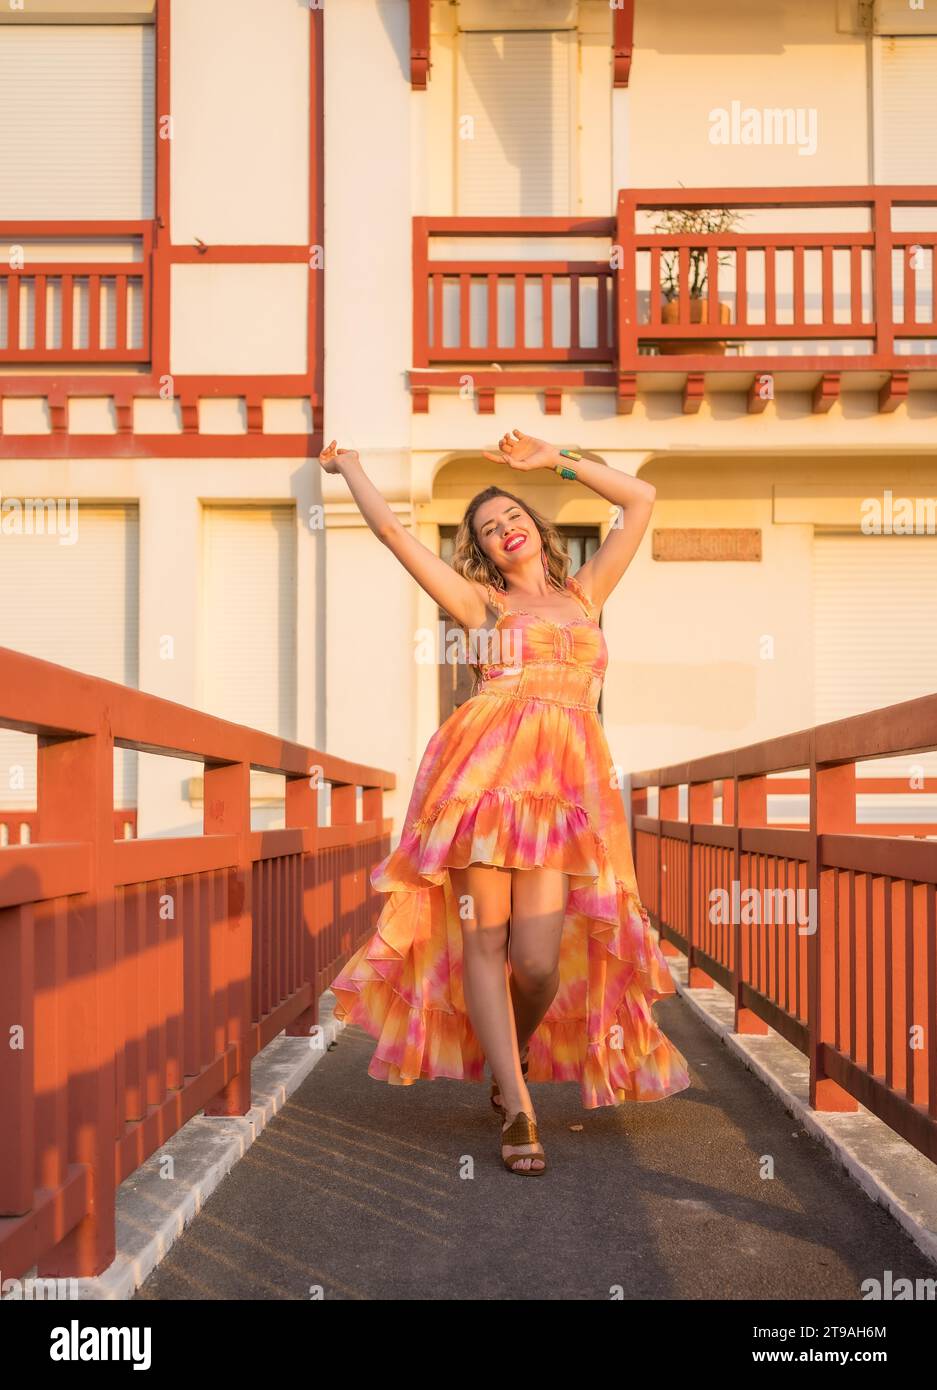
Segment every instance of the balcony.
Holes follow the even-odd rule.
[[[204,304],[199,313],[171,293],[176,267],[217,266],[222,272],[238,265],[275,268],[308,263],[308,246],[172,245],[163,221],[78,221],[0,220],[0,454],[6,457],[190,455],[194,446],[201,456],[308,456],[310,432],[301,426],[280,433],[264,421],[268,401],[310,402],[314,432],[320,430],[323,369],[321,303],[317,276],[308,275],[308,305],[296,311],[307,319],[305,350],[295,352],[295,371],[277,370],[262,347],[232,370],[215,366],[209,341],[217,327]],[[203,422],[202,400],[233,401],[239,428],[228,425],[213,430]],[[193,327],[187,370],[172,371],[174,325],[187,322]],[[32,397],[45,407],[23,424],[23,415],[4,414],[6,402]],[[85,398],[101,408],[73,428],[70,401]],[[235,291],[219,292],[220,307],[236,314],[242,307]],[[167,408],[161,420],[136,408],[157,402]],[[254,341],[249,333],[227,335],[236,347]]]
[[[4,253],[0,265],[0,367],[59,366],[124,366],[147,363],[150,359],[152,223],[64,222],[0,223],[0,241]]]
[[[705,387],[747,391],[749,411],[760,414],[777,389],[809,390],[814,412],[827,412],[842,390],[875,390],[880,411],[894,410],[916,380],[931,385],[937,366],[937,188],[868,186],[843,188],[622,190],[615,218],[416,218],[414,224],[414,367],[410,375],[414,412],[428,411],[430,390],[462,388],[469,373],[481,413],[492,413],[497,389],[542,390],[545,413],[559,413],[563,389],[595,387],[615,390],[618,413],[629,413],[639,391],[682,390],[684,412],[698,411]],[[494,243],[496,255],[476,254]]]

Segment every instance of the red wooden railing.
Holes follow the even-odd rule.
[[[825,368],[881,369],[933,365],[933,354],[896,353],[896,342],[937,337],[937,279],[934,275],[937,232],[931,230],[899,231],[894,226],[896,210],[914,208],[922,213],[922,223],[937,203],[937,185],[900,187],[650,190],[626,190],[619,193],[615,237],[622,250],[618,308],[619,364],[664,369],[668,363],[647,363],[647,348],[676,339],[686,343],[689,356],[694,344],[728,339],[739,345],[782,340],[804,344],[796,359],[802,368],[811,343],[836,339],[858,341],[861,349],[848,355],[826,353],[816,360]],[[681,235],[636,229],[638,214],[725,207],[741,213],[774,209],[789,214],[823,208],[834,214],[844,209],[859,209],[866,215],[867,229],[841,232],[769,231]],[[676,323],[663,322],[662,254],[673,253],[679,289]],[[690,256],[707,270],[701,322],[691,322]],[[650,260],[646,301],[641,304],[637,288],[637,269],[642,256]],[[750,280],[757,257],[760,288],[756,298]],[[812,257],[813,272],[808,285],[807,258]],[[790,356],[776,359],[790,369]],[[781,290],[782,264],[786,289]]]
[[[859,1101],[933,1161],[937,1156],[937,840],[862,833],[856,823],[856,762],[931,749],[937,744],[937,694],[762,743],[632,777],[633,837],[639,891],[668,951],[676,944],[688,957],[690,987],[722,985],[735,996],[735,1032],[764,1033],[768,1024],[810,1058],[810,1104],[820,1110],[852,1110]],[[799,768],[809,769],[809,828],[769,826],[766,798],[783,784],[769,782],[769,774]],[[714,790],[723,782],[722,824],[713,823]],[[688,819],[677,819],[680,785],[688,788]],[[657,816],[647,815],[648,788],[658,787]]]
[[[620,192],[614,218],[422,217],[414,218],[414,367],[418,383],[427,382],[426,369],[457,363],[532,364],[604,364],[620,372],[769,369],[878,370],[933,368],[936,353],[921,349],[921,340],[937,338],[937,232],[923,228],[937,203],[937,186],[815,188],[628,190]],[[832,223],[846,209],[859,210],[864,229],[849,231],[735,230],[720,234],[670,234],[641,227],[641,217],[670,210],[727,208],[740,212],[777,210],[783,220],[812,209],[829,209]],[[431,241],[470,237],[520,238],[528,243],[547,238],[599,238],[609,245],[603,259],[445,259],[431,253]],[[665,321],[664,265],[669,253],[676,273],[675,321]],[[691,260],[708,272],[705,296],[696,303],[691,298]],[[910,209],[920,210],[922,230],[899,230],[894,223]],[[503,384],[531,385],[530,374],[513,373]],[[563,335],[556,333],[560,289],[563,293]],[[582,384],[599,377],[582,372]],[[564,385],[580,380],[567,372]]]
[[[613,353],[614,305],[614,272],[607,260],[487,260],[429,259],[430,237],[600,237],[610,235],[611,219],[567,218],[419,217],[414,219],[414,365],[421,368],[437,362],[490,360],[588,362],[608,361]],[[556,323],[559,297],[563,296],[563,320],[569,331],[559,336]],[[586,295],[596,331],[588,336],[584,331]],[[484,332],[472,334],[473,324],[484,324]],[[510,309],[504,310],[502,291],[506,290]],[[446,314],[446,294],[450,294],[451,312]]]
[[[243,1115],[251,1105],[251,1059],[281,1031],[316,1042],[317,999],[374,924],[378,906],[369,871],[391,848],[381,796],[394,777],[130,689],[0,648],[0,725],[38,735],[38,827],[33,843],[0,849],[0,1016],[5,1042],[0,1059],[0,1270],[14,1278],[36,1266],[40,1275],[74,1276],[99,1274],[115,1258],[115,1192],[119,1184],[193,1115]],[[203,761],[205,777],[204,834],[174,839],[114,839],[113,748],[117,746]],[[287,829],[253,833],[250,823],[250,768],[284,774]],[[331,825],[318,824],[317,787],[331,785]],[[362,820],[356,820],[357,788],[362,790]]]
[[[24,259],[9,254],[0,261],[0,320],[6,328],[0,335],[0,364],[59,363],[119,364],[147,362],[150,356],[150,322],[152,222],[0,222],[0,240],[3,244],[40,243],[43,248]],[[84,242],[108,242],[133,247],[139,259],[128,261],[77,260],[61,258],[61,248]]]

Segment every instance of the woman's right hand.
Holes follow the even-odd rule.
[[[320,464],[325,472],[335,475],[342,472],[344,467],[350,464],[358,464],[359,458],[356,450],[348,449],[337,449],[334,438],[329,445],[320,452],[319,458]]]

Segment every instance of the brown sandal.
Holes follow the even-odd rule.
[[[491,1104],[502,1116],[506,1115],[505,1107],[501,1101],[495,1099],[496,1094],[500,1094],[500,1087],[497,1080],[493,1080],[491,1087],[490,1098]],[[529,1048],[525,1051],[525,1055],[521,1060],[521,1070],[525,1083],[528,1078],[529,1054]]]
[[[536,1121],[525,1112],[521,1111],[514,1118],[511,1124],[502,1131],[501,1141],[502,1151],[502,1161],[508,1171],[525,1175],[539,1175],[547,1170],[546,1158],[540,1143]],[[520,1154],[516,1153],[505,1157],[503,1150],[505,1146],[535,1145],[540,1148],[540,1153]],[[541,1167],[519,1167],[513,1166],[524,1159],[539,1160]]]

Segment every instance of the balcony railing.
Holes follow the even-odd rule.
[[[414,385],[453,384],[439,369],[484,364],[511,371],[504,384],[609,384],[624,374],[644,372],[796,370],[905,372],[937,367],[937,186],[847,188],[627,190],[619,194],[615,218],[416,218],[414,225]],[[662,230],[661,214],[709,209],[730,211],[738,225],[720,233]],[[451,254],[459,242],[481,246],[496,240],[496,255]],[[585,239],[591,243],[588,258],[574,253]]]
[[[933,749],[937,742],[937,694],[759,744],[632,777],[634,852],[641,896],[665,943],[676,944],[688,957],[690,987],[722,985],[734,996],[736,1033],[765,1033],[768,1024],[809,1058],[811,1104],[819,1110],[853,1110],[860,1102],[933,1161],[937,1156],[937,839],[866,832],[885,828],[857,825],[857,792],[868,784],[855,773],[862,761]],[[768,795],[790,785],[769,775],[795,769],[808,771],[809,823],[805,829],[771,824],[768,817]],[[687,792],[687,818],[678,816],[681,785]],[[657,815],[647,815],[651,788],[657,788]],[[719,824],[714,812],[719,783],[722,796]],[[914,825],[917,836],[936,827]]]
[[[73,223],[5,223],[0,223],[0,366],[39,364],[111,365],[144,363],[150,359],[151,244],[152,223],[79,222]]]
[[[241,1115],[251,1106],[251,1059],[280,1032],[314,1039],[318,997],[373,926],[378,906],[369,871],[389,850],[390,821],[382,816],[382,791],[394,785],[393,775],[353,764],[152,696],[0,648],[0,725],[38,735],[38,821],[32,844],[0,848],[0,1014],[9,1027],[22,1026],[21,1045],[0,1048],[0,1269],[14,1278],[37,1266],[39,1275],[95,1276],[115,1258],[115,1188],[193,1115]],[[118,839],[113,807],[114,746],[203,761],[205,778],[204,832],[200,838]],[[285,776],[287,829],[254,833],[250,821],[250,768]],[[317,787],[331,786],[330,825],[319,824]]]
[[[921,340],[936,339],[934,257],[937,242],[937,187],[749,190],[629,191],[619,194],[615,241],[623,248],[619,302],[619,363],[648,369],[647,354],[661,355],[667,344],[679,340],[688,356],[708,344],[726,345],[735,356],[778,359],[790,370],[821,349],[824,368],[885,369],[915,364]],[[641,221],[682,209],[696,212],[715,207],[731,210],[741,218],[770,213],[800,229],[678,234],[640,228]],[[665,285],[676,283],[675,322],[664,322]],[[854,222],[854,228],[808,231],[818,212],[827,222]],[[694,269],[707,288],[695,305],[691,290]],[[937,343],[932,343],[922,365],[934,367]]]
[[[505,356],[517,362],[608,362],[613,351],[614,274],[607,259],[495,260],[429,259],[429,241],[448,236],[586,238],[608,235],[604,219],[417,218],[416,229],[414,299],[415,363],[488,361]]]

